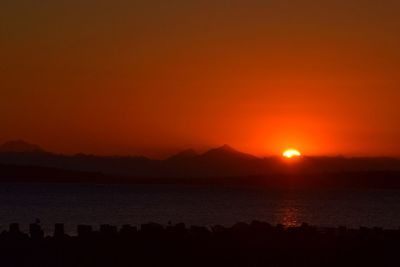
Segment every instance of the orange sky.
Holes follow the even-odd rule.
[[[105,1],[100,0],[58,1],[6,0],[0,2],[0,141],[19,138],[41,145],[50,150],[66,153],[135,154],[162,156],[177,150],[192,147],[200,150],[227,143],[241,150],[260,155],[280,154],[286,147],[296,147],[305,154],[384,155],[400,155],[400,23],[400,2],[392,0],[302,1],[201,0]]]

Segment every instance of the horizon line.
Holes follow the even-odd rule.
[[[207,149],[203,149],[197,150],[192,148],[180,149],[176,149],[176,151],[168,154],[168,155],[156,157],[145,154],[147,153],[128,154],[130,153],[121,154],[84,152],[76,152],[72,153],[58,152],[48,150],[39,145],[28,142],[23,139],[15,139],[4,142],[0,144],[0,148],[5,145],[9,143],[16,142],[23,143],[27,145],[37,147],[36,151],[48,153],[56,155],[67,156],[75,156],[82,155],[86,156],[109,157],[140,157],[149,159],[154,160],[166,160],[177,155],[186,151],[193,151],[198,156],[205,154],[210,151],[220,149],[232,149],[233,151],[255,157],[259,159],[274,158],[281,158],[283,157],[281,153],[273,154],[265,154],[263,155],[250,153],[240,150],[236,149],[235,147],[225,143],[225,144],[217,146],[207,146]],[[385,158],[400,159],[400,155],[388,155],[354,154],[356,153],[348,154],[343,153],[335,154],[312,154],[302,153],[301,158],[310,157],[315,158],[319,157],[338,158],[345,158],[349,159],[360,158]],[[3,151],[2,153],[10,152],[11,153],[17,151]],[[24,151],[27,152],[34,152],[35,150],[30,151]]]

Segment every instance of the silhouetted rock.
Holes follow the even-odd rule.
[[[138,231],[136,226],[127,225],[123,225],[120,231],[120,235],[123,237],[132,237],[136,235]]]
[[[44,233],[41,227],[38,223],[32,223],[34,224],[30,224],[29,229],[30,236],[32,239],[39,240],[44,238]]]
[[[77,228],[78,237],[83,238],[90,238],[92,236],[92,232],[93,232],[92,226],[88,225],[78,225]]]
[[[118,233],[117,226],[101,225],[99,231],[93,231],[90,225],[78,225],[78,237],[60,238],[63,234],[63,224],[55,225],[55,235],[44,238],[39,223],[30,224],[30,236],[20,232],[18,224],[11,224],[8,232],[3,232],[0,236],[0,265],[17,267],[22,266],[57,266],[61,267],[74,266],[173,266],[177,267],[184,266],[278,266],[282,267],[369,266],[399,266],[400,262],[397,251],[400,240],[400,230],[387,230],[380,228],[370,228],[348,229],[344,227],[319,228],[305,223],[298,227],[272,226],[266,222],[254,221],[250,223],[238,223],[231,227],[221,226],[211,226],[212,231],[202,226],[192,226],[188,228],[183,224],[163,226],[155,223],[142,224],[140,231],[129,225],[124,225]]]
[[[118,233],[117,227],[111,225],[105,224],[100,226],[100,232],[101,236],[105,238],[109,238],[116,237]]]
[[[60,223],[56,223],[58,224],[55,224],[54,234],[54,238],[61,239],[65,237],[66,235],[65,236],[64,224]]]

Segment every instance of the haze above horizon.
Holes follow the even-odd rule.
[[[187,148],[203,151],[227,143],[238,149],[258,156],[279,155],[286,149],[295,147],[305,155],[331,155],[400,156],[400,88],[400,34],[400,2],[389,0],[377,1],[335,0],[321,1],[313,0],[271,1],[245,0],[186,1],[180,0],[131,1],[119,0],[42,1],[6,0],[0,2],[0,126],[0,143],[18,138],[41,145],[50,151],[69,154],[82,152],[104,155],[147,155],[153,157],[163,157]]]

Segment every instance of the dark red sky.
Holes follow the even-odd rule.
[[[67,153],[136,154],[161,155],[188,147],[202,149],[227,143],[241,150],[260,155],[276,154],[288,147],[296,147],[306,154],[385,155],[400,155],[400,2],[387,0],[307,1],[259,0],[226,1],[218,0],[186,1],[58,0],[1,0],[0,5],[0,141],[18,138],[40,144],[50,150]]]

